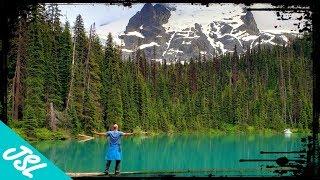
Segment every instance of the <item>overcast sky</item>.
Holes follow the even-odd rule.
[[[131,8],[120,5],[95,4],[60,4],[59,7],[63,16],[61,19],[63,21],[68,20],[72,26],[78,14],[81,14],[84,20],[84,24],[86,29],[88,29],[92,23],[95,23],[97,28],[98,27],[103,24],[109,23],[118,19],[125,17],[128,17],[128,21],[134,14],[142,8],[143,4],[133,4]],[[298,20],[293,20],[297,17],[301,16],[301,14],[294,14],[292,20],[288,20],[284,21],[277,20],[276,11],[252,11],[258,27],[261,30],[286,30],[290,31],[291,30],[297,31],[297,27],[293,25]],[[259,8],[269,8],[273,6],[267,4],[256,4],[250,7]],[[279,26],[276,28],[273,26]],[[215,4],[210,5],[214,6]]]

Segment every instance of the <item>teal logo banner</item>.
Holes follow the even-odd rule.
[[[72,179],[58,168],[50,161],[27,142],[19,136],[12,130],[1,121],[0,122],[0,171],[0,179],[3,180],[8,179],[12,180],[37,179],[44,179],[48,180],[50,179],[63,180],[67,180]]]

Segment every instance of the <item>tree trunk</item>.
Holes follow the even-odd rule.
[[[283,70],[282,61],[282,57],[279,58],[280,74],[280,94],[282,106],[282,117],[284,118],[284,122],[286,122],[286,97],[285,82]]]
[[[24,45],[22,34],[23,33],[22,28],[22,23],[20,19],[19,24],[18,36],[17,58],[16,63],[15,72],[13,80],[12,89],[13,98],[12,109],[13,118],[14,120],[18,120],[19,118],[19,110],[22,105],[22,77],[21,79],[22,74],[22,70],[23,48],[22,46]]]
[[[250,117],[249,106],[249,102],[247,102],[246,108],[247,118],[247,122],[245,123],[250,124],[249,120],[250,122]]]
[[[291,84],[291,73],[290,64],[290,60],[289,58],[288,73],[288,79],[289,93],[291,100],[291,102],[288,114],[289,115],[289,119],[292,127],[293,125],[292,113],[293,99],[293,92]]]
[[[91,48],[92,32],[92,24],[90,27],[89,39],[88,50],[86,61],[85,64],[85,77],[84,81],[85,81],[84,83],[86,87],[86,90],[90,89],[89,88],[89,83],[90,75],[89,66],[90,54]]]
[[[74,76],[75,56],[75,51],[76,39],[74,40],[73,49],[72,61],[71,72],[71,78],[70,82],[68,95],[67,99],[66,108],[69,108],[70,104],[70,101],[72,93],[73,86]]]
[[[265,86],[269,85],[268,84],[268,78],[269,74],[268,69],[268,63],[266,63],[265,76]]]
[[[258,84],[257,86],[258,77],[257,79],[258,74],[257,67],[255,67],[254,70],[253,77],[254,75],[253,82],[254,86],[253,84],[254,88],[254,100],[257,100],[258,98]]]
[[[51,130],[56,131],[57,129],[57,120],[54,110],[53,104],[51,101],[50,106],[50,120],[49,125],[51,129]]]

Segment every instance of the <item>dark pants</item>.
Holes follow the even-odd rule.
[[[120,164],[121,160],[116,160],[115,170],[115,174],[120,173]],[[109,172],[109,168],[111,163],[111,160],[107,160],[106,164],[106,168],[105,171],[108,172]]]

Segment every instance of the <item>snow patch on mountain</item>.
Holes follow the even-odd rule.
[[[172,48],[167,51],[169,51],[168,54],[179,53],[183,53],[183,51],[176,49],[172,49]]]
[[[249,36],[242,37],[241,40],[246,41],[254,40],[258,38],[260,36],[254,35],[247,35]]]
[[[122,51],[122,52],[126,52],[131,53],[135,51],[123,48]]]
[[[195,23],[202,25],[202,27],[206,27],[214,21],[223,21],[228,23],[232,23],[233,28],[236,28],[240,26],[242,22],[240,18],[241,13],[243,10],[243,5],[228,4],[224,4],[220,6],[212,6],[206,7],[202,5],[194,5],[192,6],[188,4],[180,4],[174,7],[177,8],[173,11],[171,11],[171,15],[167,23],[163,25],[167,32],[173,32],[171,31],[177,32],[190,27],[193,27]],[[234,9],[229,12],[225,12],[226,9]],[[226,16],[228,17],[226,20]]]
[[[168,42],[166,43],[167,47],[165,51],[163,52],[162,56],[164,56],[167,52],[170,46],[170,44],[175,34],[176,33],[173,33],[170,38]]]
[[[145,38],[140,32],[134,31],[132,32],[130,32],[122,34],[120,35],[127,36],[136,36],[141,38]]]
[[[159,46],[159,44],[155,42],[150,42],[152,43],[140,45],[139,48],[140,49],[142,49],[155,46]]]

